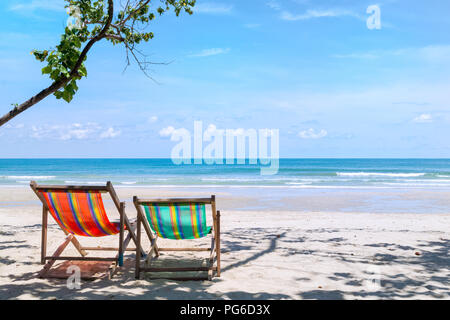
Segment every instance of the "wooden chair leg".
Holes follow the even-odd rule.
[[[137,220],[136,237],[136,252],[135,271],[135,278],[138,279],[140,278],[140,272],[141,252],[142,252],[141,245],[141,223],[142,223],[140,215],[138,214]]]
[[[215,237],[213,236],[211,240],[211,251],[209,259],[209,267],[208,276],[208,280],[211,281],[213,277],[213,272],[215,256]]]
[[[122,252],[125,253],[126,251],[135,251],[135,249],[130,249],[128,250],[128,247],[132,239],[131,235],[128,233],[127,237],[125,239],[122,243],[123,243],[122,248]],[[111,248],[114,250],[117,250],[113,248]]]
[[[216,238],[216,248],[217,266],[217,276],[220,277],[221,275],[221,256],[220,237],[220,217],[221,215],[219,210],[217,213],[217,218],[216,225],[217,223]]]
[[[133,201],[135,205],[137,211],[137,215],[140,219],[146,233],[150,240],[151,241],[153,242],[154,238],[155,239],[152,233],[149,225],[143,211],[142,210],[141,206],[137,203],[137,199],[138,198],[134,197]],[[159,257],[160,253],[159,254],[159,249],[157,245],[155,245],[155,251],[156,257]]]
[[[137,229],[133,227],[129,220],[127,216],[125,214],[124,218],[124,222],[128,232],[128,234],[131,238],[135,244],[139,240],[137,239],[137,235],[135,232],[136,230]],[[141,254],[144,255],[145,255],[145,251],[141,251]]]
[[[42,229],[41,248],[41,264],[45,266],[46,260],[45,260],[47,249],[47,242],[48,222],[48,212],[47,208],[43,206],[42,225]]]
[[[89,254],[82,248],[82,247],[80,243],[78,241],[74,235],[71,240],[71,242],[79,253],[84,257]],[[67,237],[68,236],[70,235],[67,231],[63,230],[63,231]]]
[[[125,214],[125,204],[123,201],[120,206],[120,226],[119,245],[118,262],[118,266],[122,268],[124,261],[124,224],[125,218],[124,220]]]
[[[147,255],[146,260],[145,262],[147,267],[150,265],[152,259],[154,254],[156,258],[157,257],[159,256],[156,254],[157,246],[157,237],[155,237],[154,240],[151,241],[151,247]]]
[[[147,221],[145,219],[143,222],[145,231],[149,236],[150,240],[152,244],[152,248],[154,252],[156,258],[160,256],[159,246],[158,248],[157,241],[157,235],[156,237],[154,236],[153,235],[151,231]]]
[[[58,258],[66,248],[70,242],[71,242],[74,237],[71,233],[66,239],[64,243],[60,245],[53,255],[51,256],[54,258]],[[39,274],[40,279],[41,278],[45,276],[46,274],[51,268],[56,261],[55,259],[50,259],[44,267]]]

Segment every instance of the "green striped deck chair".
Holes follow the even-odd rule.
[[[42,232],[41,263],[45,266],[38,276],[43,277],[51,277],[50,270],[55,262],[59,260],[68,261],[98,261],[111,262],[111,266],[107,272],[109,278],[113,275],[117,266],[123,266],[124,251],[135,251],[135,249],[126,249],[132,239],[136,244],[137,238],[134,232],[136,228],[136,223],[132,223],[125,214],[125,203],[119,200],[111,183],[101,186],[51,186],[39,185],[33,180],[30,185],[32,189],[41,201],[43,206]],[[52,256],[47,256],[47,239],[48,219],[49,213],[67,237],[65,241],[55,252]],[[105,237],[119,235],[119,246],[114,248],[108,247],[83,247],[77,240],[76,236],[94,238]],[[119,213],[120,221],[112,223],[107,216],[102,197],[102,193],[109,193]],[[60,257],[69,243],[74,245],[82,257]],[[117,255],[113,257],[86,257],[89,251],[116,251]],[[127,239],[123,238],[126,230],[128,232]]]
[[[207,276],[199,277],[163,277],[166,279],[189,280],[197,280],[206,279],[211,280],[214,275],[220,276],[220,211],[216,211],[216,204],[215,195],[210,198],[192,199],[140,199],[135,196],[133,200],[137,211],[137,232],[136,277],[138,280],[142,272],[161,273],[171,274],[182,272],[207,272]],[[165,251],[183,251],[198,252],[205,251],[210,253],[207,267],[189,267],[151,268],[152,259],[160,256],[160,253]],[[177,241],[182,240],[192,240],[204,238],[211,235],[211,246],[208,248],[160,248],[157,244],[157,239],[160,238]],[[141,243],[141,229],[142,225],[151,243],[149,252],[145,256],[146,259],[143,267],[141,261],[142,257],[140,252],[142,252]],[[211,206],[212,218],[212,226],[207,226],[207,206]]]

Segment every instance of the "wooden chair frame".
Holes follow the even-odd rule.
[[[135,233],[136,229],[136,223],[129,220],[125,212],[125,202],[120,202],[111,182],[107,182],[106,186],[88,186],[50,185],[38,185],[35,181],[31,181],[30,185],[32,189],[43,204],[42,213],[41,259],[41,263],[44,267],[39,274],[39,278],[44,278],[56,261],[111,261],[111,265],[107,273],[109,279],[114,275],[118,267],[123,266],[123,260],[124,252],[129,251],[134,251],[137,249],[127,249],[131,239],[136,245],[137,241],[137,237]],[[108,193],[111,197],[120,215],[119,247],[86,247],[82,246],[75,236],[69,233],[65,230],[61,229],[66,235],[66,239],[51,256],[47,256],[47,247],[48,219],[49,209],[46,202],[41,193],[43,190],[62,191],[97,191],[101,193]],[[86,257],[89,251],[118,251],[117,255],[111,258],[103,257]],[[81,257],[62,257],[61,255],[70,242],[76,249],[80,253]],[[128,234],[124,240],[125,226]]]
[[[164,272],[168,273],[177,272],[183,272],[208,271],[208,277],[162,277],[165,279],[170,279],[182,281],[199,280],[212,280],[215,270],[217,278],[221,276],[221,257],[220,234],[220,211],[216,211],[216,203],[215,196],[208,198],[186,199],[140,199],[135,196],[133,201],[137,211],[137,229],[136,262],[135,273],[136,279],[140,279],[141,272],[152,272],[159,273]],[[157,242],[158,237],[152,231],[141,205],[150,204],[175,204],[180,203],[187,204],[194,203],[211,205],[213,222],[211,244],[210,248],[162,248],[158,247]],[[210,252],[209,263],[209,267],[188,267],[166,268],[151,268],[150,265],[153,258],[160,256],[160,252],[201,252],[203,251]],[[141,266],[142,253],[141,236],[141,229],[142,225],[151,242],[151,246],[149,251],[144,257],[146,258],[144,267]]]

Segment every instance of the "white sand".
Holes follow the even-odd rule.
[[[0,299],[252,299],[450,299],[450,214],[441,214],[308,212],[284,211],[239,211],[233,208],[235,203],[251,206],[246,198],[224,196],[224,201],[219,197],[219,207],[222,211],[222,260],[223,273],[221,278],[216,278],[211,282],[178,282],[166,280],[134,280],[133,253],[127,253],[130,263],[111,280],[100,280],[92,282],[83,282],[80,290],[68,290],[65,280],[45,280],[35,278],[39,270],[41,209],[33,193],[28,188],[0,188]],[[125,188],[118,191],[120,198],[128,200],[134,194],[152,197],[181,195],[167,190],[158,194],[154,190]],[[65,235],[53,223],[49,232],[49,248],[50,254],[63,240]],[[185,262],[194,262],[194,255],[177,255]],[[101,243],[112,245],[118,243],[116,238],[104,238]],[[157,263],[163,264],[175,256],[164,254]],[[136,215],[129,201],[126,213],[132,218]],[[183,192],[184,197],[198,194]],[[374,282],[373,278],[380,278],[379,286]],[[76,254],[71,247],[67,254]],[[111,209],[111,203],[107,201],[107,207]],[[177,242],[169,246],[185,244]],[[79,239],[84,243],[90,239]]]

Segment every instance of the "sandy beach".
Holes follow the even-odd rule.
[[[182,305],[205,300],[253,300],[260,306],[267,300],[450,300],[450,40],[448,36],[450,1],[309,1],[303,0],[229,1],[141,1],[7,0],[1,2],[0,93],[0,300],[182,300]],[[183,307],[178,316],[204,316],[207,307]],[[265,311],[243,307],[233,316],[264,316]],[[143,224],[142,234],[130,236]],[[158,235],[157,248],[150,231]],[[296,305],[295,314],[305,314]]]
[[[314,197],[310,197],[312,204],[302,206],[302,196],[288,196],[273,202],[287,204],[279,209],[268,206],[264,209],[253,209],[255,196],[239,196],[232,192],[217,192],[222,218],[223,273],[221,278],[216,278],[211,282],[179,282],[167,280],[134,279],[133,252],[126,255],[126,266],[111,280],[83,281],[80,290],[68,289],[64,280],[46,280],[35,277],[39,271],[41,209],[32,191],[25,187],[5,188],[0,188],[0,299],[446,299],[450,298],[450,213],[360,212],[346,212],[338,194],[327,198],[317,195],[332,211],[314,207]],[[150,197],[206,195],[203,191],[132,188],[118,188],[119,196],[128,203],[127,214],[131,218],[137,216],[129,200],[135,194]],[[165,253],[156,263],[177,263],[175,259],[185,263],[195,263],[200,261],[190,254],[174,255]],[[52,221],[49,232],[49,251],[53,252],[65,236]],[[101,244],[117,244],[116,238],[103,238]],[[448,193],[441,192],[439,201],[448,201]],[[174,242],[170,246],[190,245],[186,243]],[[79,239],[85,244],[89,244],[91,239]],[[112,209],[110,201],[105,200],[106,207]],[[68,253],[76,254],[75,250],[69,247]],[[250,209],[244,211],[238,208],[246,206]],[[361,193],[352,196],[362,198]],[[201,241],[193,245],[207,244]]]

